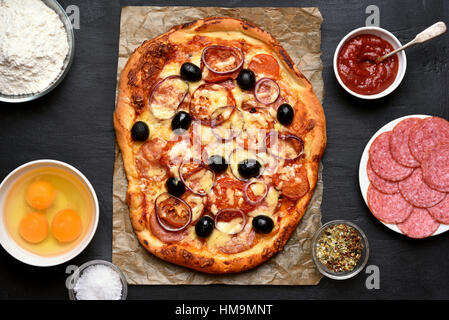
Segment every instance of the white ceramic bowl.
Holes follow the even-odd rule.
[[[67,38],[69,47],[69,51],[64,61],[63,66],[58,76],[52,82],[47,88],[42,91],[37,93],[18,95],[12,95],[0,94],[0,101],[10,103],[19,103],[31,101],[39,98],[45,95],[51,91],[59,85],[68,73],[72,64],[74,58],[75,52],[75,42],[74,33],[73,29],[72,24],[64,8],[55,0],[42,0],[44,4],[56,12],[63,24],[67,34]]]
[[[351,90],[344,84],[339,75],[338,70],[337,62],[339,53],[343,45],[350,39],[358,35],[368,34],[377,36],[387,41],[396,49],[402,46],[400,42],[393,34],[386,30],[378,27],[362,27],[352,31],[345,36],[340,42],[336,49],[334,56],[333,62],[334,72],[337,79],[341,86],[348,92],[354,96],[359,98],[366,99],[377,99],[385,96],[389,94],[395,90],[399,85],[401,83],[406,71],[407,63],[406,58],[405,51],[402,51],[397,54],[399,63],[398,68],[398,72],[394,82],[386,89],[380,93],[369,95],[360,94],[355,92]]]
[[[96,231],[99,218],[99,206],[96,194],[92,186],[86,177],[78,170],[74,167],[66,163],[54,160],[36,160],[25,164],[15,169],[6,177],[0,185],[0,244],[7,252],[15,258],[27,264],[42,267],[59,265],[72,259],[84,250],[90,242]],[[85,186],[89,193],[90,199],[92,202],[94,210],[94,216],[90,228],[82,241],[73,249],[60,255],[45,257],[34,254],[24,249],[15,242],[10,236],[5,227],[3,214],[5,201],[7,195],[10,189],[19,178],[28,172],[42,167],[51,167],[61,169],[71,174],[82,182]]]

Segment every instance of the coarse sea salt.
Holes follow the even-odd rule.
[[[99,264],[90,266],[83,271],[74,288],[77,300],[120,300],[122,296],[122,285],[120,275],[114,270],[108,266]]]

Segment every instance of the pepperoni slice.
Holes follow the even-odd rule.
[[[222,246],[218,249],[223,253],[232,254],[238,253],[250,249],[254,241],[255,237],[255,232],[252,227],[250,222],[247,222],[243,230],[239,233],[235,235],[228,241]]]
[[[441,223],[445,224],[449,224],[449,196],[446,195],[445,199],[435,206],[428,208],[429,213],[431,214],[433,218]]]
[[[412,155],[420,162],[422,162],[427,152],[437,145],[443,143],[449,143],[449,123],[447,120],[437,117],[430,117],[425,119],[418,125],[413,128],[410,133],[409,141],[409,145]]]
[[[230,79],[219,83],[216,83],[227,88],[230,90],[234,89],[236,87],[235,83],[231,80]]]
[[[239,49],[231,47],[221,46],[217,46],[210,46],[204,49],[200,66],[203,71],[203,79],[207,82],[216,83],[225,81],[230,79],[235,80],[238,76],[244,60],[243,53]]]
[[[212,189],[215,183],[215,173],[206,165],[202,162],[196,161],[192,159],[189,161],[184,161],[181,165],[178,170],[180,178],[185,185],[191,192],[200,196],[206,196]]]
[[[310,189],[307,172],[305,166],[299,163],[295,162],[283,166],[278,173],[273,176],[273,182],[277,188],[281,190],[282,194],[288,198],[295,200],[302,198]]]
[[[224,209],[228,209],[237,208],[241,210],[245,213],[251,211],[254,207],[245,201],[243,196],[244,192],[245,182],[229,176],[222,176],[216,180],[216,184],[212,190],[208,197],[208,205],[212,212],[215,212]]]
[[[175,115],[178,108],[185,98],[189,90],[189,83],[178,76],[169,76],[156,84],[151,93],[149,100],[149,107],[153,115],[157,118],[163,120],[170,119]]]
[[[438,228],[440,224],[432,218],[427,209],[415,208],[411,214],[404,222],[397,224],[398,228],[406,235],[409,237],[418,239],[428,237],[432,235]]]
[[[379,191],[374,187],[370,184],[368,188],[367,200],[370,210],[376,218],[386,223],[399,223],[407,219],[413,210],[413,206],[409,203],[402,197],[400,193],[390,194],[386,194]]]
[[[390,137],[393,132],[389,131],[381,134],[374,140],[370,148],[369,155],[370,155],[369,160],[372,168],[377,175],[386,180],[393,181],[399,181],[404,179],[410,175],[413,171],[413,168],[410,168],[403,166],[395,161],[392,157],[390,150]]]
[[[165,148],[167,145],[167,141],[158,137],[147,142],[140,147],[139,154],[143,156],[147,161],[158,161],[161,157],[161,150]]]
[[[238,48],[234,47],[221,46],[217,45],[207,46],[203,51],[202,56],[202,61],[205,66],[210,70],[218,74],[225,74],[233,72],[238,70],[242,66],[244,58],[242,51]]]
[[[273,56],[266,54],[258,54],[252,58],[248,68],[254,72],[254,73],[260,77],[266,77],[274,79],[279,79],[279,65],[277,61]]]
[[[393,159],[399,163],[404,166],[411,167],[417,167],[420,165],[419,163],[410,152],[409,144],[408,144],[410,132],[414,127],[422,122],[422,119],[416,118],[410,118],[403,120],[395,126],[390,137],[390,149]]]
[[[238,76],[240,70],[231,73],[225,74],[218,74],[213,72],[206,68],[203,68],[203,80],[210,83],[219,83],[231,89],[230,86],[225,84],[225,82],[235,80]]]
[[[367,167],[367,174],[370,181],[373,186],[380,191],[387,194],[393,194],[399,192],[398,183],[385,180],[378,176],[372,169],[369,161],[368,160]]]
[[[189,233],[185,230],[178,232],[171,232],[166,230],[161,226],[157,220],[155,211],[153,210],[150,215],[149,220],[149,226],[151,231],[154,236],[163,242],[168,243],[172,243],[179,242],[185,238],[188,234]]]
[[[423,176],[424,181],[432,188],[439,191],[444,192],[449,192],[449,143],[438,145],[429,151],[424,159],[422,164]]]
[[[163,153],[161,150],[165,149],[167,145],[166,141],[160,138],[156,138],[149,141],[141,146],[137,155],[135,159],[136,165],[139,172],[143,177],[152,181],[160,181],[164,180],[167,176],[167,172],[165,167],[159,162]]]
[[[210,126],[217,126],[230,118],[234,111],[236,104],[232,92],[227,88],[221,85],[215,84],[207,84],[207,83],[198,87],[193,94],[190,104],[190,113],[193,118],[200,121],[203,125]]]
[[[404,198],[416,207],[427,208],[431,207],[437,204],[443,200],[446,194],[432,189],[424,182],[421,168],[417,168],[409,177],[399,183],[399,189]]]

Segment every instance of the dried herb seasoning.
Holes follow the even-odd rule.
[[[354,227],[344,224],[337,224],[326,227],[319,237],[316,248],[316,256],[321,263],[332,272],[350,272],[356,267],[361,257],[364,246],[362,239],[358,231]]]

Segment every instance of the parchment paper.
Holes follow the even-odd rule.
[[[135,285],[216,284],[251,285],[317,285],[322,277],[315,267],[311,255],[311,241],[314,233],[321,225],[321,206],[323,187],[321,165],[318,183],[314,195],[302,220],[282,251],[274,257],[257,268],[243,273],[227,275],[210,275],[201,273],[160,260],[145,250],[139,243],[131,227],[126,199],[127,182],[120,151],[116,148],[115,166],[113,181],[113,247],[112,260],[124,273],[129,284]],[[117,81],[130,55],[144,40],[151,39],[165,32],[175,25],[210,16],[228,16],[242,19],[255,23],[278,39],[307,78],[311,81],[318,98],[322,101],[324,87],[321,73],[322,67],[320,56],[321,33],[320,29],[322,18],[318,8],[247,8],[185,7],[123,7],[121,18]]]

